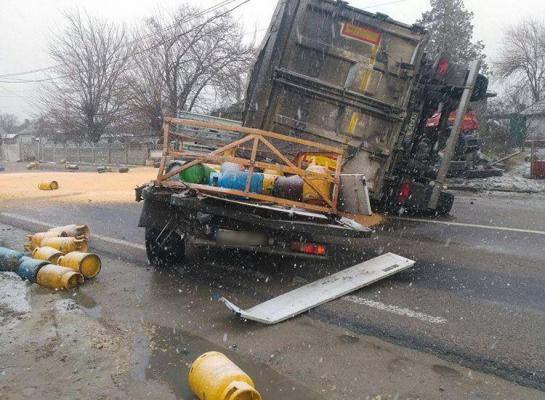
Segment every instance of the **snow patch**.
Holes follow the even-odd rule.
[[[20,315],[29,313],[32,309],[28,299],[28,287],[26,283],[19,278],[16,274],[9,272],[0,272],[0,314],[11,314]]]
[[[458,186],[459,185],[480,190],[494,190],[531,193],[545,193],[545,180],[529,179],[530,165],[529,161],[518,165],[510,170],[505,172],[503,176],[480,179],[464,180],[456,179],[450,180],[449,184]]]

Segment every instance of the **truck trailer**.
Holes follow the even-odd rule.
[[[451,64],[446,56],[430,59],[424,54],[428,36],[420,26],[400,23],[381,13],[371,13],[349,6],[343,1],[321,0],[280,0],[250,76],[242,125],[344,147],[347,153],[342,173],[364,175],[375,206],[387,210],[410,209],[415,211],[447,214],[453,205],[453,195],[443,190],[444,182],[438,182],[436,166],[417,157],[424,151],[428,152],[426,160],[436,160],[443,147],[438,147],[436,142],[424,144],[427,120],[438,112],[441,131],[446,131],[449,114],[458,108],[468,106],[460,103],[463,90],[468,84],[469,70],[467,66]],[[488,80],[479,74],[470,101],[475,101],[486,96]],[[433,190],[440,188],[438,204],[430,204]]]
[[[183,261],[187,242],[199,246],[229,248],[301,257],[326,258],[337,249],[361,251],[373,230],[354,221],[352,214],[371,214],[370,203],[385,209],[405,208],[445,214],[452,208],[453,196],[444,190],[445,167],[449,165],[449,150],[460,129],[455,122],[445,149],[423,141],[427,120],[438,111],[441,115],[439,125],[446,129],[446,121],[453,110],[464,116],[470,100],[486,94],[487,79],[478,74],[478,62],[469,71],[466,67],[451,65],[446,57],[430,62],[423,54],[427,36],[422,28],[397,22],[380,13],[374,14],[348,6],[345,2],[326,0],[280,0],[260,50],[249,81],[242,124],[205,117],[166,118],[164,122],[163,154],[157,180],[136,189],[137,201],[145,201],[139,225],[146,228],[146,247],[151,264],[162,266]],[[418,154],[423,151],[443,153],[443,163],[437,171],[420,161]],[[223,170],[236,164],[235,173]]]

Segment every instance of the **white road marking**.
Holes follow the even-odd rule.
[[[140,250],[146,250],[146,247],[143,245],[141,245],[127,241],[106,236],[95,234],[91,234],[91,238],[95,237],[99,239],[110,243],[117,244],[125,246],[134,248]]]
[[[463,223],[433,220],[413,218],[397,217],[392,217],[393,219],[409,221],[414,222],[420,222],[425,223],[447,225],[483,229],[503,231],[523,233],[536,234],[541,235],[545,235],[545,231],[531,230],[515,228],[488,225],[484,225]]]
[[[96,234],[91,234],[91,240],[93,237],[110,243],[126,246],[140,250],[146,250],[145,246],[137,244],[131,242],[102,235]],[[52,224],[42,221],[20,215],[16,214],[2,212],[0,214],[9,218],[16,219],[30,223],[43,225],[51,228],[57,226],[57,225]]]
[[[372,300],[370,300],[355,296],[346,296],[341,299],[346,301],[361,305],[363,305],[383,311],[389,312],[398,315],[416,319],[427,323],[438,324],[444,324],[448,321],[441,317],[437,317],[415,311],[409,309],[387,304]]]

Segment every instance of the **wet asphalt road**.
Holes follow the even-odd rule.
[[[404,346],[439,355],[472,368],[496,374],[510,381],[545,390],[545,261],[543,257],[545,244],[545,198],[527,195],[501,194],[471,194],[459,193],[452,217],[434,222],[397,219],[382,229],[369,242],[368,257],[388,251],[418,260],[414,268],[358,292],[348,299],[336,301],[311,311],[309,316],[361,333],[375,336]],[[255,298],[255,303],[279,294],[291,288],[353,264],[356,260],[350,257],[326,263],[298,262],[230,253],[205,254],[198,250],[192,256],[186,269],[198,269],[199,273],[190,275],[197,283],[210,286],[236,302],[238,292]],[[143,232],[136,227],[140,209],[139,204],[70,204],[11,204],[0,205],[0,211],[21,214],[51,223],[71,223],[76,220],[89,223],[96,233],[143,244]]]

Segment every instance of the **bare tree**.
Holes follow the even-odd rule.
[[[65,14],[68,26],[62,35],[58,36],[51,46],[50,53],[57,66],[54,71],[55,76],[45,93],[44,101],[50,115],[57,120],[57,125],[62,127],[66,134],[75,135],[96,143],[104,133],[119,119],[126,115],[127,81],[123,78],[129,67],[131,49],[126,40],[127,36],[124,28],[100,19],[83,16],[78,12]]]
[[[18,119],[15,115],[8,113],[1,113],[0,116],[0,128],[1,128],[6,131],[6,133],[12,134],[17,132],[19,125]]]
[[[149,129],[157,135],[159,135],[162,127],[164,110],[166,101],[165,92],[165,81],[163,77],[162,61],[154,50],[157,45],[157,38],[152,34],[140,28],[136,29],[133,38],[134,48],[133,67],[129,73],[127,78],[129,93],[128,104],[130,108],[132,118],[140,129]]]
[[[529,19],[511,27],[504,35],[503,40],[503,46],[498,60],[495,64],[500,76],[505,79],[510,79],[510,83],[509,88],[510,96],[518,102],[521,96],[529,95],[533,103],[538,102],[544,98],[545,92],[545,23],[533,19]]]
[[[176,116],[182,110],[190,111],[214,98],[218,93],[234,95],[240,98],[242,94],[242,76],[248,70],[254,54],[253,45],[244,45],[242,29],[229,13],[220,11],[212,15],[205,15],[198,9],[185,5],[177,10],[172,16],[161,14],[147,21],[144,30],[145,37],[150,39],[144,41],[145,47],[141,52],[150,54],[142,56],[136,63],[140,76],[146,76],[145,80],[140,79],[139,85],[154,85],[154,89],[135,86],[134,94],[146,95],[146,99],[140,102],[147,105],[154,115],[158,116],[158,107],[162,108],[162,115]],[[160,71],[161,84],[157,83],[156,68]],[[162,91],[162,97],[157,96],[159,87]]]

